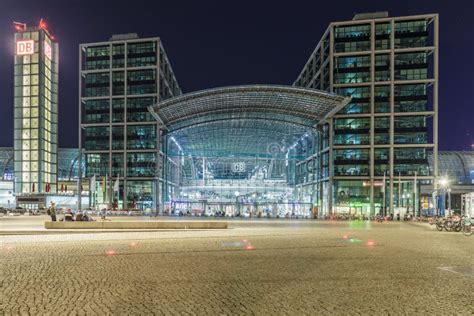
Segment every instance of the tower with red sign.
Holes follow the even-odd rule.
[[[14,67],[14,188],[18,203],[23,199],[29,199],[33,205],[38,197],[37,204],[41,204],[41,196],[57,192],[57,150],[58,108],[58,44],[48,30],[45,20],[41,20],[37,26],[28,27],[26,24],[15,22]]]

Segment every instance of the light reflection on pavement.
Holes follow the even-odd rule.
[[[426,224],[398,223],[330,222],[281,220],[231,221],[228,230],[102,232],[98,233],[73,233],[63,232],[48,234],[34,227],[41,226],[36,219],[7,219],[12,234],[16,225],[29,231],[29,235],[0,235],[0,277],[2,304],[0,308],[6,314],[44,314],[48,313],[119,314],[183,313],[196,314],[300,314],[306,313],[341,314],[353,313],[366,314],[450,314],[455,310],[457,314],[469,314],[472,310],[473,278],[464,272],[474,267],[474,239],[458,233],[439,233]],[[6,222],[0,217],[0,226]]]

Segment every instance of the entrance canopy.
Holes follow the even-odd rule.
[[[345,97],[317,90],[287,86],[263,85],[248,85],[244,86],[223,87],[195,92],[163,101],[149,109],[160,123],[165,133],[170,136],[184,154],[196,156],[208,155],[221,156],[238,155],[251,156],[265,154],[285,153],[298,139],[313,132],[317,125],[342,108],[351,99]]]

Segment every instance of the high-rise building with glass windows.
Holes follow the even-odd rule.
[[[321,207],[324,213],[344,212],[372,214],[382,212],[394,213],[397,207],[417,210],[419,206],[419,185],[433,181],[438,174],[437,161],[438,135],[438,14],[396,17],[389,17],[387,12],[358,14],[350,21],[334,22],[330,24],[296,80],[294,86],[314,88],[352,97],[352,101],[320,127],[324,135],[318,143],[319,149],[310,157],[297,164],[298,189],[302,195],[315,191],[315,203]],[[312,165],[321,168],[321,177],[311,177]],[[428,154],[433,156],[433,169],[428,168]]]
[[[160,38],[140,38],[135,34],[115,35],[108,41],[104,42],[81,44],[79,61],[80,69],[80,98],[79,102],[80,120],[80,149],[84,150],[86,173],[83,177],[90,179],[96,175],[96,191],[91,197],[91,205],[101,207],[115,203],[118,208],[154,209],[157,203],[158,193],[164,186],[156,162],[163,157],[159,142],[157,123],[147,108],[159,101],[182,94],[162,45]],[[119,178],[119,191],[114,191],[113,186]]]
[[[20,23],[15,24],[14,90],[14,192],[18,196],[17,203],[30,199],[32,203],[45,204],[36,198],[42,194],[56,192],[57,174],[57,138],[58,106],[58,45],[47,29],[45,23],[41,19],[40,26],[30,27]]]

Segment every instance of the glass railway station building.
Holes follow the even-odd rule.
[[[474,152],[446,152],[440,151],[438,157],[440,170],[443,170],[443,176],[450,180],[449,188],[451,189],[452,205],[452,210],[465,210],[466,207],[470,207],[471,213],[474,217],[474,203],[470,202],[466,204],[467,199],[472,199],[474,190]],[[46,206],[51,201],[55,201],[59,207],[73,208],[77,207],[77,184],[79,172],[79,157],[77,148],[59,148],[58,153],[58,168],[57,173],[58,181],[57,185],[58,189],[56,193],[47,195],[46,200]],[[14,149],[11,147],[2,147],[0,150],[0,207],[15,207],[15,198],[13,185],[14,181]],[[422,213],[433,212],[433,206],[431,199],[434,189],[432,184],[424,184],[420,186],[420,209]],[[83,187],[82,197],[83,207],[89,206],[89,184],[88,179],[83,179],[82,183]],[[191,203],[191,197],[186,196],[182,199],[190,203],[184,204],[197,208],[202,207],[202,200]],[[38,204],[19,202],[17,200],[17,206],[33,209],[38,208]],[[430,174],[433,170],[433,157],[430,153],[428,160]],[[278,147],[272,146],[270,150],[270,156],[274,155]],[[81,168],[81,174],[85,173],[85,163],[83,160]],[[165,205],[169,206],[172,202],[166,202]],[[229,168],[228,173],[233,170]],[[235,195],[235,191],[230,193]],[[282,205],[279,209],[283,209]]]
[[[436,208],[438,201],[432,193],[437,191],[440,176],[449,176],[460,193],[472,191],[473,166],[470,154],[462,153],[438,159],[438,16],[434,14],[390,18],[386,12],[355,15],[351,21],[331,22],[292,86],[248,85],[215,88],[182,94],[160,38],[139,38],[136,34],[114,35],[109,41],[81,44],[79,48],[79,153],[67,164],[72,176],[66,179],[59,173],[53,189],[61,194],[75,196],[78,207],[100,209],[106,208],[135,209],[163,214],[179,213],[240,215],[245,216],[326,215],[336,213],[364,214],[416,212]],[[61,154],[60,149],[57,168],[61,169]],[[463,170],[463,180],[457,173],[453,170]],[[453,163],[461,167],[452,170]]]
[[[80,49],[80,87],[81,148],[85,162],[85,180],[95,176],[107,182],[104,190],[96,190],[91,198],[94,208],[113,204],[121,208],[150,209],[168,213],[179,211],[237,214],[303,215],[341,213],[373,214],[383,212],[419,211],[422,185],[437,184],[438,15],[426,15],[390,18],[386,12],[356,15],[353,20],[331,23],[292,86],[259,85],[218,88],[183,94],[179,88],[159,38],[141,39],[135,36],[116,36],[107,42],[83,44]],[[119,191],[106,190],[119,178]],[[428,158],[433,155],[433,168],[430,172]]]

